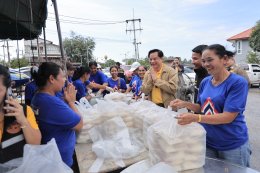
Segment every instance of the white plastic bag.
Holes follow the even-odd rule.
[[[56,144],[55,139],[53,139],[45,145],[32,145],[26,144],[24,148],[24,152],[22,164],[17,168],[13,170],[8,172],[9,173],[55,173],[73,173],[73,171],[63,162]]]
[[[11,160],[2,164],[0,164],[0,173],[7,173],[5,172],[10,171],[17,168],[18,167],[22,164],[22,158],[18,158]]]
[[[137,146],[133,145],[130,138],[128,129],[127,128],[121,117],[115,117],[111,119],[98,126],[93,127],[89,132],[90,136],[93,142],[92,149],[92,151],[97,155],[97,159],[96,160],[89,170],[89,172],[98,172],[102,165],[106,158],[107,159],[113,159],[118,166],[123,167],[125,166],[123,159],[126,159],[131,158],[136,156],[140,153],[141,149]]]
[[[176,120],[173,116],[168,118],[164,119],[148,128],[148,137],[149,157],[152,163],[155,164],[160,162],[164,162],[174,167],[175,171],[179,171],[191,169],[198,168],[202,167],[205,163],[206,143],[206,132],[202,126],[197,123],[193,123],[186,125],[178,125]]]
[[[151,165],[150,161],[148,160],[143,160],[141,161],[136,163],[123,170],[121,173],[177,173],[174,169],[174,168],[167,164],[163,162],[158,163],[155,165]]]

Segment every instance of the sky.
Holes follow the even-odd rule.
[[[230,37],[254,26],[257,20],[260,20],[260,0],[159,0],[90,0],[78,0],[76,1],[66,0],[57,1],[61,24],[62,38],[69,37],[72,30],[76,33],[85,37],[92,37],[97,44],[93,53],[95,58],[99,61],[103,60],[104,56],[121,62],[125,58],[134,58],[133,32],[126,32],[126,29],[132,29],[132,22],[126,24],[125,20],[136,19],[141,19],[140,25],[136,21],[136,28],[142,28],[142,32],[136,31],[137,42],[142,42],[138,45],[140,58],[146,57],[149,50],[156,48],[160,49],[164,52],[165,56],[178,56],[182,58],[191,59],[191,50],[196,46],[200,44],[213,44],[218,43],[225,46],[230,50],[234,50],[231,44],[225,40]],[[59,44],[52,1],[48,1],[48,17],[46,27],[46,38],[56,44]],[[12,41],[11,45],[12,56],[15,56],[16,42]],[[113,21],[122,22],[114,24],[108,25],[100,25],[101,21],[106,21],[106,23]],[[20,49],[23,49],[23,42],[19,42]],[[81,21],[76,24],[71,24],[71,21]],[[62,20],[69,20],[69,23],[62,22]],[[3,53],[0,49],[0,59]],[[77,18],[82,18],[85,20],[75,19]]]

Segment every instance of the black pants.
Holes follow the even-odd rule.
[[[80,173],[78,164],[76,154],[74,149],[73,158],[73,165],[71,166],[71,170],[72,169],[74,173]]]

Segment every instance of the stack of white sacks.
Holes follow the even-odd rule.
[[[93,107],[81,112],[83,114],[83,119],[84,125],[82,130],[77,139],[77,143],[92,143],[88,133],[90,129],[103,123],[106,121],[118,116],[121,117],[129,131],[130,138],[139,139],[133,141],[141,141],[146,147],[149,152],[149,159],[153,165],[162,161],[175,168],[176,171],[191,169],[202,167],[205,163],[206,137],[206,133],[203,127],[199,123],[194,123],[182,126],[177,124],[177,120],[173,117],[177,115],[173,111],[156,106],[155,104],[149,101],[142,101],[133,103],[129,105],[125,102],[117,100],[113,101],[109,100],[101,100]],[[113,98],[111,94],[108,98]],[[122,97],[123,101],[126,98]]]
[[[164,162],[174,167],[176,171],[180,171],[185,170],[198,168],[202,167],[205,163],[206,141],[206,133],[204,129],[201,125],[197,123],[193,123],[188,125],[178,125],[177,120],[173,117],[168,117],[153,125],[149,127],[148,132],[148,137],[149,157],[152,163],[155,164],[160,162]]]

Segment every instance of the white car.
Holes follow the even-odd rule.
[[[195,77],[196,75],[194,71],[187,67],[184,67],[184,69],[183,78],[186,85],[189,86],[190,84],[194,84],[195,82]]]
[[[256,85],[260,86],[260,65],[258,64],[239,64],[238,66],[247,72],[251,85]]]

